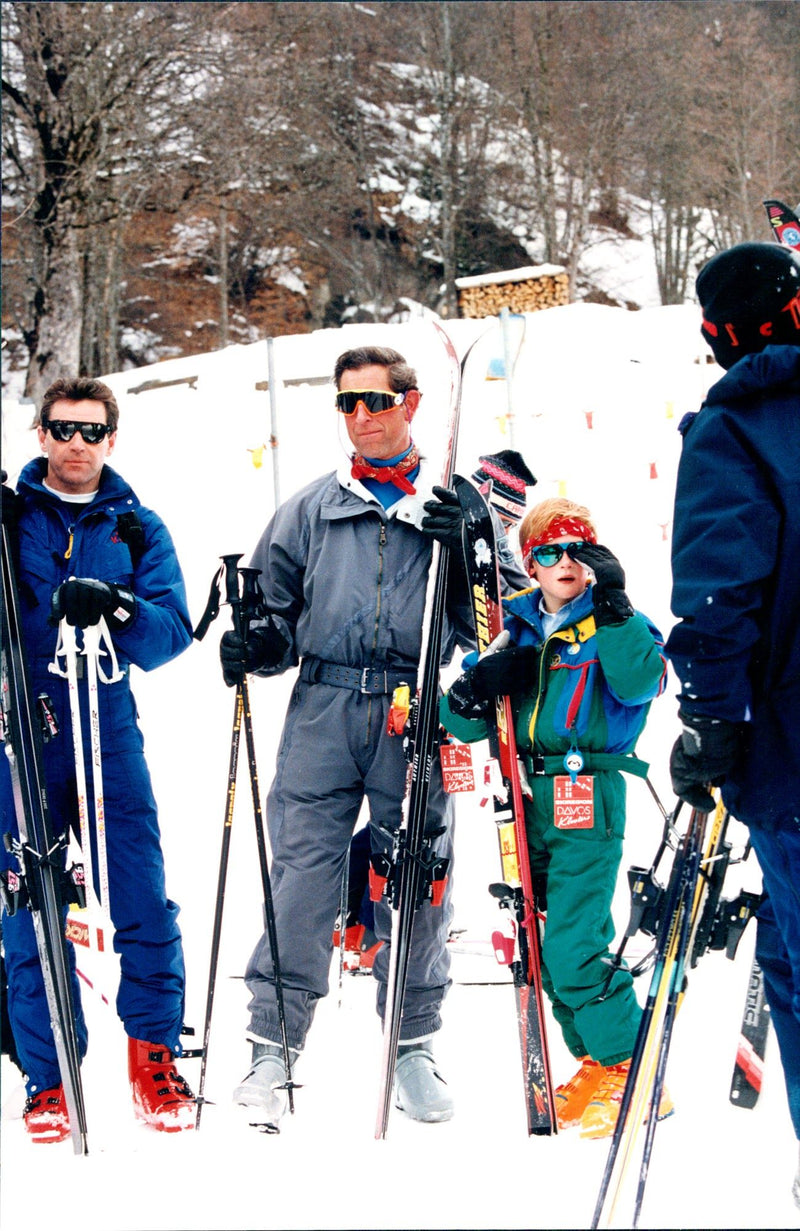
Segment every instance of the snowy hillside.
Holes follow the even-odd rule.
[[[1,1222],[11,1231],[52,1215],[86,1231],[216,1231],[255,1228],[569,1228],[589,1225],[608,1146],[565,1133],[551,1139],[526,1137],[512,992],[492,958],[456,952],[437,1056],[457,1099],[451,1123],[422,1126],[393,1111],[386,1141],[374,1142],[381,1041],[371,978],[345,977],[340,1005],[334,965],[331,995],[320,1006],[297,1076],[296,1112],[277,1137],[261,1136],[238,1122],[228,1100],[249,1059],[243,967],[260,932],[261,904],[249,793],[241,768],[206,1090],[209,1099],[200,1132],[164,1137],[135,1124],[127,1087],[124,1037],[113,1010],[85,993],[92,1039],[84,1068],[91,1154],[76,1159],[68,1143],[39,1152],[24,1138],[16,1071],[3,1061]],[[633,603],[669,632],[669,537],[681,415],[696,408],[720,370],[708,363],[695,307],[625,310],[578,303],[529,316],[513,383],[514,419],[509,421],[507,383],[486,378],[490,362],[503,354],[497,321],[456,321],[447,326],[460,353],[478,339],[467,365],[457,471],[470,474],[480,453],[518,447],[539,479],[530,501],[561,493],[591,506],[603,541],[622,559]],[[184,568],[193,618],[199,620],[221,553],[250,553],[274,506],[273,460],[277,458],[281,499],[341,460],[346,444],[326,379],[337,355],[350,346],[374,341],[397,347],[417,367],[424,396],[414,429],[420,448],[435,455],[443,408],[442,350],[428,321],[402,325],[362,325],[275,340],[278,450],[270,448],[270,415],[264,342],[109,376],[121,406],[121,427],[113,464],[168,522]],[[751,927],[734,963],[710,953],[691,974],[666,1077],[677,1111],[657,1131],[642,1225],[672,1228],[790,1227],[800,1225],[790,1192],[797,1155],[774,1037],[770,1040],[763,1093],[752,1113],[730,1106],[728,1091],[754,939]],[[231,624],[225,608],[208,636],[173,663],[134,682],[162,823],[169,892],[180,904],[188,971],[187,1022],[202,1030],[234,699],[222,683],[217,656],[218,635]],[[454,924],[471,939],[485,942],[498,920],[485,886],[497,876],[496,837],[475,796],[459,796]],[[253,681],[252,696],[262,792],[269,783],[293,673],[276,681]],[[674,686],[654,707],[638,751],[651,765],[651,779],[667,808],[672,806],[667,761],[677,727]],[[661,835],[661,817],[643,782],[630,781],[625,864],[649,865]],[[37,450],[30,406],[7,402],[3,420],[3,463],[13,477]],[[760,885],[754,858],[732,874],[724,896]],[[576,1067],[551,1026],[555,1080],[566,1081]],[[627,888],[621,883],[616,919],[621,930],[628,918]],[[181,1068],[196,1087],[200,1062],[189,1060]],[[146,382],[183,382],[133,393]],[[643,1000],[648,975],[637,982]]]

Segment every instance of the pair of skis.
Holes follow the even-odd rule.
[[[656,937],[651,980],[595,1209],[592,1228],[611,1226],[626,1192],[626,1180],[633,1163],[640,1131],[644,1125],[645,1131],[633,1204],[632,1227],[639,1225],[675,1019],[686,989],[688,972],[708,949],[725,949],[733,959],[738,941],[760,898],[745,891],[729,903],[721,898],[722,883],[730,860],[731,847],[727,840],[728,813],[720,800],[708,825],[709,814],[693,809],[685,832],[679,836],[675,824],[681,805],[667,823],[656,864],[667,845],[673,846],[674,854],[669,880],[663,889],[656,881],[653,870],[632,869],[633,910],[628,935],[639,926]],[[644,901],[647,909],[643,918],[639,908]]]
[[[5,751],[9,761],[19,836],[18,842],[6,834],[5,845],[17,858],[24,892],[32,917],[75,1154],[88,1153],[87,1123],[80,1069],[81,1062],[64,919],[67,905],[76,898],[73,882],[63,868],[69,834],[55,832],[47,795],[43,764],[41,723],[32,695],[21,624],[15,571],[7,527],[2,526],[2,706]]]
[[[432,845],[437,835],[426,833],[425,822],[432,764],[439,740],[438,703],[441,648],[444,625],[449,551],[434,541],[425,609],[418,683],[406,730],[409,771],[402,821],[395,838],[391,859],[378,857],[386,891],[393,912],[376,1139],[386,1137],[407,977],[414,913],[425,900],[437,901],[439,888],[443,893],[445,861],[436,856]],[[514,951],[509,960],[515,986],[529,1133],[555,1134],[557,1125],[543,1013],[539,927],[528,858],[523,806],[509,700],[498,699],[492,737],[503,782],[495,811],[505,881],[490,888],[502,907],[509,910],[515,934]],[[465,520],[464,555],[479,649],[484,652],[502,629],[499,568],[492,519],[485,502],[472,484],[453,474],[461,395],[461,378],[469,350],[460,364],[451,342],[439,325],[434,322],[447,354],[450,371],[450,401],[442,487],[455,487]]]
[[[557,1117],[545,1023],[541,962],[540,914],[529,859],[522,790],[510,698],[498,697],[487,727],[492,764],[500,775],[493,789],[493,818],[497,828],[503,880],[488,887],[500,907],[508,912],[509,936],[498,931],[493,938],[496,952],[510,968],[515,991],[528,1135],[551,1135],[557,1133]],[[456,475],[454,483],[464,518],[464,551],[479,654],[499,649],[506,639],[501,601],[500,572],[492,516],[480,492],[467,480]]]
[[[384,1021],[379,1100],[375,1132],[376,1140],[385,1138],[390,1112],[410,956],[414,915],[424,901],[443,891],[447,863],[435,855],[433,844],[438,834],[426,833],[426,817],[433,761],[438,745],[439,671],[444,630],[449,558],[449,549],[434,539],[424,607],[421,648],[415,697],[412,701],[405,733],[408,775],[400,825],[394,837],[391,858],[378,856],[379,866],[372,860],[373,873],[385,881],[385,892],[392,911],[391,942]],[[436,321],[432,321],[447,354],[449,373],[449,401],[441,485],[451,487],[459,427],[462,368],[451,340]]]

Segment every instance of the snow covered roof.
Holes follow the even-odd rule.
[[[546,276],[555,276],[566,272],[564,266],[552,264],[543,264],[536,266],[528,266],[510,270],[459,278],[455,280],[456,287],[461,289],[486,285],[501,284],[524,281]]]

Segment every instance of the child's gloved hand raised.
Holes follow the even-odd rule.
[[[584,542],[567,546],[567,553],[594,573],[595,579],[593,594],[595,621],[598,628],[606,625],[622,623],[635,613],[625,590],[625,573],[617,557],[605,546]]]

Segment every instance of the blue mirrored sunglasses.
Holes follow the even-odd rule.
[[[543,567],[551,567],[560,561],[565,551],[571,558],[575,559],[574,552],[585,546],[584,540],[566,543],[549,543],[532,548],[530,552],[530,557]]]

